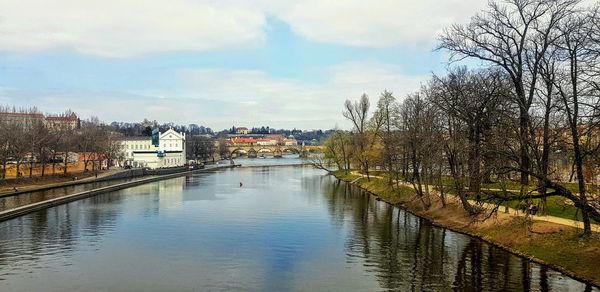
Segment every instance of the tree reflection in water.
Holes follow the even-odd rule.
[[[593,286],[565,282],[560,273],[511,254],[501,249],[474,238],[431,225],[428,221],[415,216],[398,208],[377,200],[366,192],[339,180],[331,181],[330,177],[321,177],[321,186],[326,197],[329,213],[336,228],[340,230],[347,228],[346,251],[348,263],[360,263],[365,266],[367,271],[375,274],[382,288],[387,290],[410,291],[434,291],[445,290],[468,291],[561,291],[572,289],[591,291]]]

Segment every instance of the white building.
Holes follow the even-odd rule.
[[[278,143],[278,141],[274,139],[257,139],[256,141],[256,145],[265,146],[276,146]]]
[[[132,167],[147,167],[153,169],[159,168],[178,167],[186,164],[185,133],[179,133],[171,129],[167,131],[159,134],[159,146],[152,145],[152,137],[125,137],[122,142],[125,160],[124,165],[128,165]]]

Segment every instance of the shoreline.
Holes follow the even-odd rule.
[[[401,209],[413,215],[426,220],[435,227],[442,228],[480,240],[486,243],[502,249],[524,259],[549,267],[577,280],[591,285],[596,288],[600,289],[600,273],[591,277],[581,274],[585,270],[577,271],[566,268],[562,264],[542,259],[532,254],[510,245],[511,240],[503,240],[501,236],[491,236],[489,231],[506,228],[511,222],[507,221],[491,227],[480,227],[473,224],[469,224],[461,226],[451,217],[457,214],[452,214],[452,209],[448,208],[445,212],[435,212],[433,217],[428,210],[420,210],[415,206],[414,202],[393,202],[367,186],[360,183],[360,179],[348,179],[341,176],[335,172],[328,172],[328,175],[332,175],[337,179],[345,182],[364,191],[382,201],[388,204]],[[573,249],[578,250],[581,246],[572,246]],[[573,227],[569,227],[561,226],[565,229],[574,229]],[[558,225],[553,223],[545,223],[547,224]],[[512,221],[518,218],[514,217]],[[569,231],[567,236],[571,235]],[[491,218],[487,220],[495,220]]]
[[[502,237],[507,232],[495,232],[507,229],[525,229],[521,226],[515,228],[514,224],[518,217],[504,214],[502,220],[489,218],[488,221],[495,221],[491,227],[477,224],[467,224],[456,220],[457,213],[463,211],[448,201],[447,208],[439,209],[434,212],[417,207],[420,203],[414,201],[414,190],[410,189],[413,194],[411,199],[404,194],[406,200],[391,200],[389,196],[369,187],[369,183],[360,183],[361,179],[345,177],[339,173],[333,172],[327,172],[327,174],[358,188],[386,203],[427,221],[435,227],[442,228],[477,239],[535,263],[549,267],[575,279],[600,289],[600,273],[589,275],[589,269],[581,266],[581,270],[568,268],[561,262],[538,257],[533,253],[513,245],[513,238]],[[186,175],[192,173],[201,173],[227,169],[242,168],[287,167],[310,166],[309,162],[296,164],[276,165],[222,165],[206,169],[155,176],[134,181],[126,182],[72,194],[0,212],[0,222],[16,218],[34,212],[101,194]],[[572,236],[574,227],[561,226],[558,233],[566,237]],[[579,250],[582,246],[572,246],[572,250]],[[403,199],[401,194],[397,194],[396,199]],[[556,225],[558,224],[545,222],[546,225]],[[557,232],[552,232],[547,236],[551,236]],[[600,256],[595,259],[600,262]],[[537,236],[544,237],[545,233]],[[598,244],[600,248],[600,241],[596,240]]]

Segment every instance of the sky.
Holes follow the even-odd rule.
[[[22,107],[35,106],[46,114],[71,109],[84,118],[95,116],[106,122],[118,121],[131,122],[147,119],[180,124],[201,124],[218,130],[235,126],[270,126],[276,128],[323,129],[348,126],[342,115],[344,100],[358,98],[365,92],[374,106],[382,90],[392,91],[398,100],[417,89],[434,73],[441,73],[447,69],[447,54],[435,50],[438,35],[446,27],[455,23],[465,23],[487,3],[483,0],[262,0],[52,0],[0,0],[0,104]]]

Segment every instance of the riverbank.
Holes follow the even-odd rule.
[[[534,221],[531,231],[527,230],[525,219],[510,213],[499,212],[494,216],[482,222],[474,219],[466,213],[456,201],[447,198],[445,207],[437,196],[432,196],[430,208],[426,210],[421,202],[415,195],[414,189],[408,186],[401,186],[393,188],[384,180],[372,177],[370,181],[358,175],[341,171],[331,173],[339,179],[348,182],[365,190],[387,203],[398,206],[418,216],[428,219],[435,225],[482,239],[489,243],[503,248],[513,253],[527,258],[535,262],[550,266],[568,275],[600,286],[600,271],[596,267],[600,259],[600,236],[596,233],[586,240],[581,237],[581,232],[576,228],[548,222]]]

